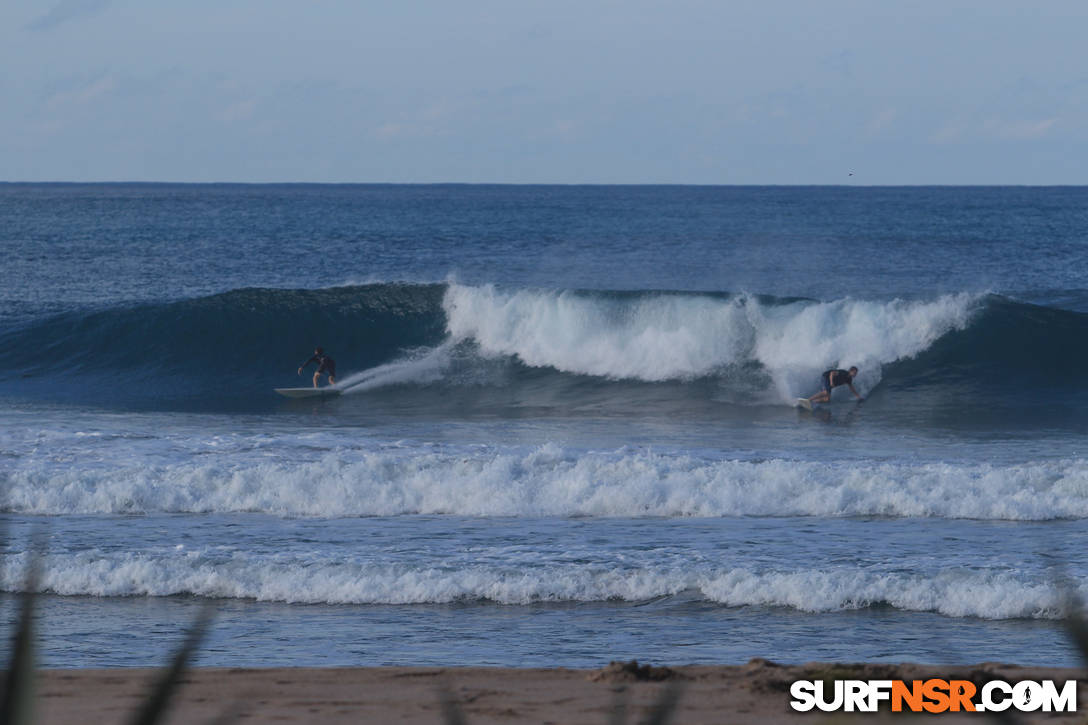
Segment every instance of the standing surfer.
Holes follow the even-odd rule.
[[[317,363],[318,367],[313,376],[313,387],[317,389],[320,376],[327,372],[329,385],[335,385],[336,366],[335,362],[332,358],[324,354],[322,347],[316,347],[313,356],[298,368],[298,374],[301,375],[303,369],[313,362]]]
[[[856,366],[848,370],[834,369],[825,371],[821,377],[822,390],[808,398],[810,403],[826,403],[830,401],[832,389],[845,384],[858,400],[863,400],[862,396],[856,391],[852,383],[859,370]]]

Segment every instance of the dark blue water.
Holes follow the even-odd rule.
[[[670,662],[739,662],[756,655],[781,659],[988,660],[1073,664],[1060,624],[1063,576],[1084,594],[1088,485],[1086,381],[1088,190],[1081,188],[927,188],[97,185],[0,185],[0,483],[8,535],[2,588],[18,592],[33,525],[49,532],[43,579],[47,663],[74,666],[157,664],[194,604],[210,598],[220,614],[204,664],[482,664],[591,666],[622,656]],[[271,388],[309,384],[295,369],[321,344],[337,359],[341,397],[307,402],[283,400]],[[794,398],[815,393],[822,370],[857,365],[860,405],[843,389],[813,414],[792,408]]]

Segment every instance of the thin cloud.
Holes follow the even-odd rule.
[[[109,5],[110,0],[62,0],[50,10],[26,26],[28,30],[42,32],[51,30],[70,20],[82,17],[89,17],[99,13]]]
[[[552,134],[563,137],[568,136],[575,132],[579,126],[578,122],[568,119],[556,119],[551,125],[549,129]]]
[[[1048,119],[1007,121],[999,119],[991,119],[986,121],[984,125],[985,130],[995,137],[1006,139],[1034,139],[1044,137],[1058,121],[1058,117]]]
[[[400,123],[386,123],[374,130],[374,133],[380,137],[386,138],[390,138],[401,135],[404,129]]]
[[[217,115],[218,119],[224,122],[230,123],[247,120],[252,117],[257,106],[257,99],[253,98],[248,98],[233,103],[226,108]]]
[[[944,125],[930,137],[930,141],[937,144],[945,144],[957,142],[964,136],[968,129],[966,124],[961,120],[954,120]]]
[[[892,125],[898,116],[898,111],[893,108],[886,108],[878,113],[869,123],[867,129],[867,134],[871,137],[877,135],[887,128]]]
[[[991,118],[981,122],[966,122],[962,119],[949,122],[930,137],[930,141],[937,144],[957,143],[966,139],[982,137],[1001,140],[1030,140],[1044,138],[1062,120],[1057,117],[1044,119],[1010,120],[999,118]]]
[[[104,76],[92,82],[74,89],[53,94],[47,101],[47,106],[54,109],[64,106],[75,105],[84,105],[116,90],[118,86],[117,81],[111,76]]]
[[[832,72],[848,78],[852,78],[855,57],[853,52],[848,50],[844,50],[835,54],[827,56],[820,61],[821,65]]]

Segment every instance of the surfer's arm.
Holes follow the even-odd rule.
[[[298,374],[301,374],[302,370],[317,359],[315,355],[302,364],[298,369]]]
[[[863,400],[862,396],[858,393],[852,384],[853,383],[847,383],[848,386],[850,390],[853,394],[858,400]]]

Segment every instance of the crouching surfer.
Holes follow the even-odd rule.
[[[821,377],[822,390],[808,398],[809,403],[826,403],[830,401],[832,388],[846,385],[854,396],[860,401],[865,399],[856,391],[852,383],[859,369],[855,366],[847,370],[835,369],[825,371]]]
[[[336,367],[335,361],[329,356],[325,354],[322,347],[317,347],[314,352],[313,356],[298,368],[298,374],[301,375],[302,371],[311,363],[317,363],[318,367],[313,376],[313,387],[317,388],[319,384],[319,380],[322,374],[328,374],[328,385],[335,385]]]

